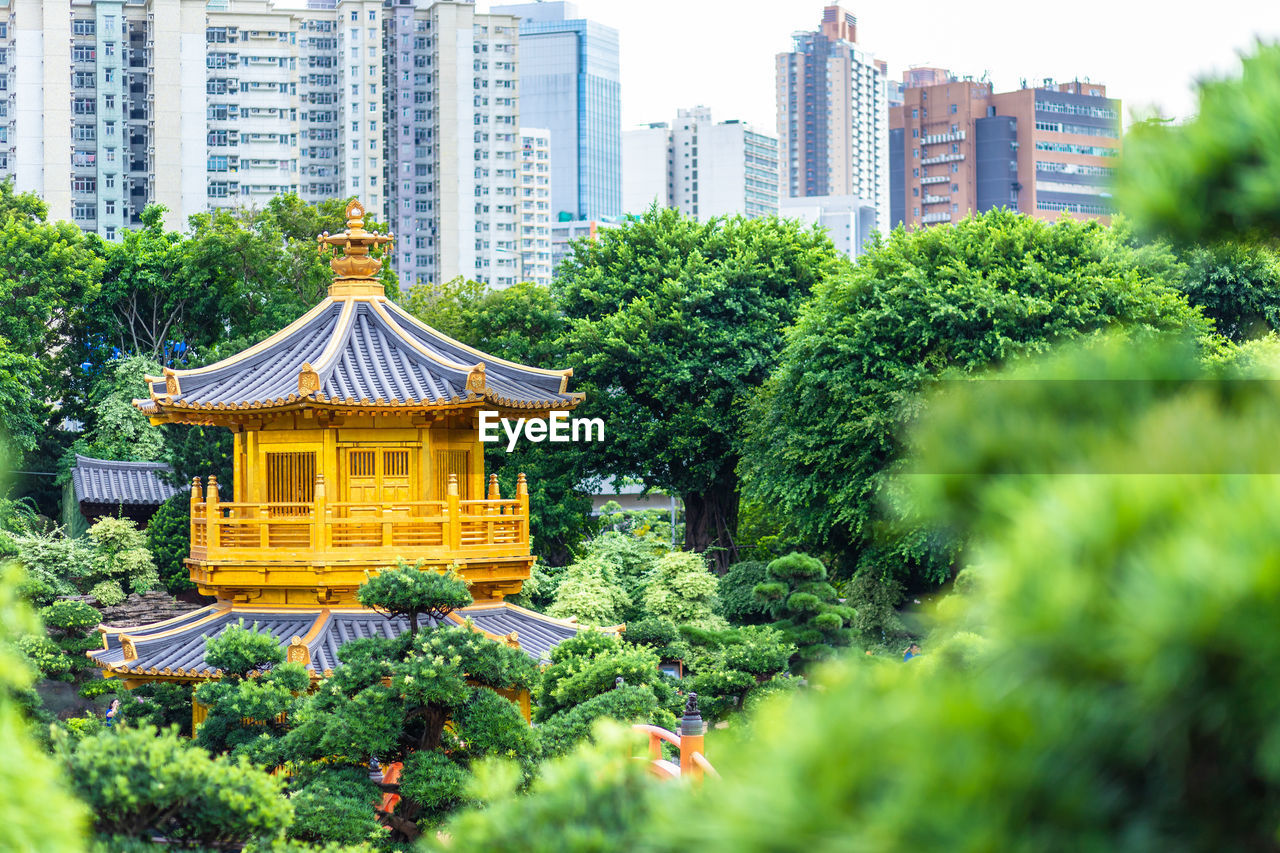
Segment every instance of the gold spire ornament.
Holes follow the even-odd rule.
[[[371,256],[370,252],[373,247],[386,245],[389,252],[394,237],[367,231],[364,227],[365,210],[359,201],[354,199],[346,206],[347,227],[344,232],[331,235],[326,231],[318,237],[320,252],[330,254],[330,264],[335,274],[334,282],[330,288],[330,296],[336,296],[368,290],[368,285],[376,284],[376,290],[381,291],[381,284],[375,282],[374,278],[383,265],[381,259]],[[342,286],[349,283],[362,285],[354,288]]]

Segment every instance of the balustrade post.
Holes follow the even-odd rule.
[[[528,486],[525,473],[520,473],[517,480],[516,495],[518,506],[519,519],[517,522],[520,533],[519,539],[522,544],[527,544],[530,538],[529,533],[529,497]]]
[[[703,773],[702,769],[693,759],[694,753],[704,753],[704,723],[696,706],[697,694],[692,692],[688,694],[685,711],[680,728],[680,760],[681,778],[690,779],[696,782],[701,780]]]
[[[201,480],[199,476],[194,476],[192,482],[190,496],[190,523],[189,540],[192,544],[197,542],[196,530],[197,526],[196,521],[197,513],[204,501]]]
[[[447,539],[448,547],[452,552],[461,548],[461,511],[458,481],[456,473],[450,473],[447,489]]]
[[[327,551],[324,532],[327,509],[327,498],[325,481],[323,473],[317,473],[315,483],[312,512],[311,525],[310,548],[314,551]]]
[[[220,527],[221,509],[219,505],[219,485],[216,475],[210,475],[206,503],[206,527],[207,549],[211,558],[214,551],[220,548]]]

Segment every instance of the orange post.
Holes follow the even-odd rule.
[[[529,495],[527,481],[523,472],[518,475],[516,493],[518,508],[519,519],[517,523],[520,531],[522,540],[527,541],[529,534]]]
[[[216,475],[210,475],[206,503],[206,520],[208,549],[211,554],[220,547],[220,534],[219,519],[221,515],[221,510],[219,504],[219,487]]]
[[[702,767],[695,759],[695,754],[702,754],[704,749],[704,734],[705,726],[696,705],[697,693],[690,693],[687,699],[685,713],[681,721],[680,734],[680,763],[681,777],[697,782],[701,780],[703,775]]]
[[[204,500],[203,495],[201,480],[199,476],[195,476],[192,481],[190,497],[190,541],[194,542],[198,541],[196,530],[196,517],[197,511]]]
[[[457,550],[460,546],[461,534],[460,500],[457,473],[450,473],[447,490],[447,506],[448,520],[447,527],[448,547]]]
[[[325,540],[325,522],[327,503],[327,490],[323,473],[317,473],[315,483],[312,516],[311,548],[316,551],[323,551],[328,549]]]

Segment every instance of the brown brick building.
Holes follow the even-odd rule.
[[[940,68],[913,68],[904,73],[903,104],[890,109],[890,224],[926,225],[957,221],[969,213],[1004,206],[1043,219],[1056,219],[1065,211],[1077,218],[1110,219],[1109,184],[1120,149],[1120,101],[1107,98],[1104,85],[1077,81],[1056,85],[1047,79],[1042,86],[995,94],[990,83],[959,78]]]

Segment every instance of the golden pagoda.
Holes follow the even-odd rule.
[[[204,663],[205,640],[242,618],[286,645],[288,660],[306,665],[317,679],[332,671],[341,644],[367,635],[395,636],[408,626],[360,607],[354,595],[367,576],[402,559],[430,571],[454,567],[469,583],[476,604],[449,616],[543,660],[554,645],[577,632],[577,626],[505,603],[504,597],[518,592],[531,571],[528,488],[521,473],[515,496],[502,497],[495,474],[486,480],[477,413],[486,409],[507,417],[537,418],[578,405],[582,396],[565,390],[571,370],[544,370],[502,360],[455,341],[415,319],[386,298],[371,249],[392,240],[364,229],[362,206],[352,201],[345,232],[318,238],[336,274],[327,298],[287,327],[245,351],[209,366],[148,376],[149,398],[133,402],[154,424],[177,423],[226,427],[234,434],[234,483],[194,480],[191,492],[190,578],[216,603],[165,622],[134,628],[103,628],[104,648],[88,653],[107,673],[131,684],[154,680],[196,681],[219,676]]]

